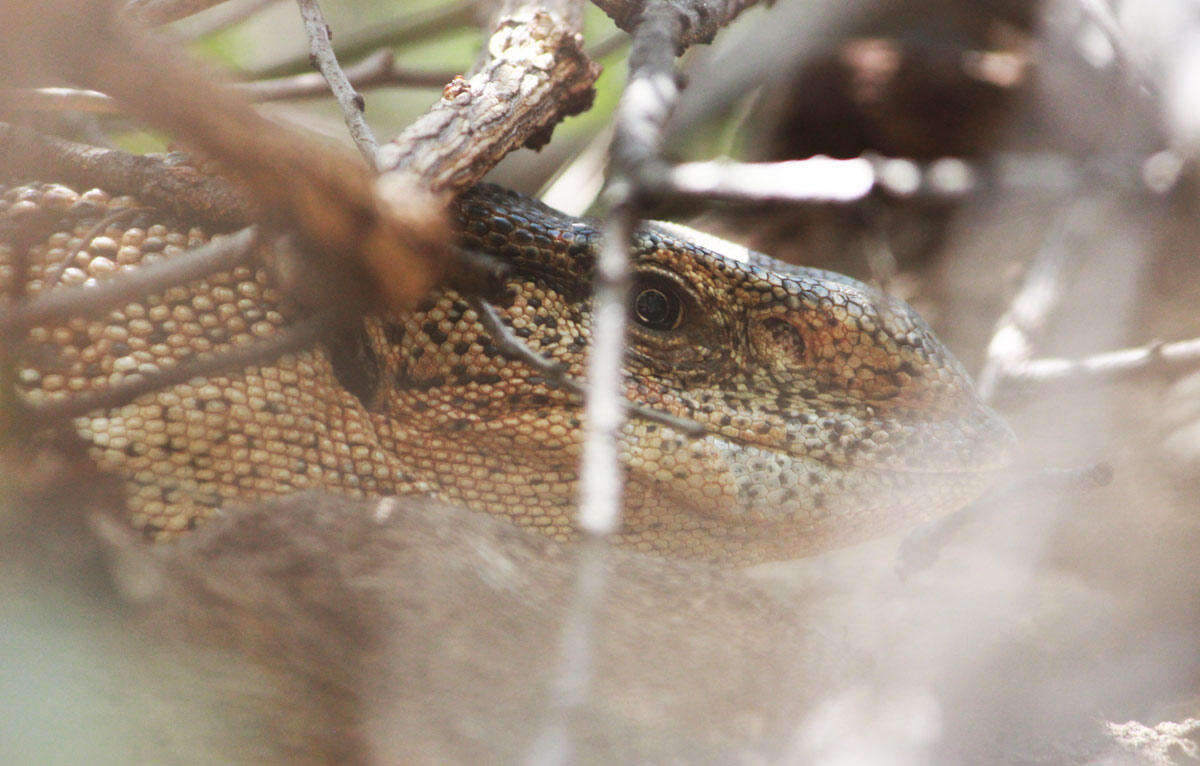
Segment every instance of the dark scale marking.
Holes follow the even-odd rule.
[[[398,322],[388,322],[383,325],[383,331],[385,340],[391,345],[398,346],[403,342],[406,334],[406,330],[403,324]]]
[[[422,330],[427,336],[433,344],[439,346],[446,342],[448,335],[439,327],[437,323],[431,322],[427,322],[422,325]]]

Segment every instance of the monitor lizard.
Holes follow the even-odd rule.
[[[979,397],[962,366],[907,304],[843,275],[785,264],[760,254],[731,259],[649,223],[637,230],[632,245],[635,276],[624,392],[629,401],[699,423],[705,432],[696,439],[653,419],[631,419],[624,429],[625,509],[619,542],[647,552],[736,564],[797,557],[887,532],[957,509],[979,495],[1004,468],[1015,445],[1012,431]],[[573,519],[582,428],[581,396],[506,353],[481,322],[478,304],[445,287],[409,313],[372,312],[307,349],[232,373],[196,379],[144,395],[127,405],[78,417],[73,426],[101,467],[123,477],[131,523],[151,537],[168,537],[193,528],[234,500],[318,488],[364,496],[416,493],[499,515],[563,541],[577,537]],[[105,315],[31,329],[22,346],[18,374],[23,398],[32,403],[62,400],[280,332],[301,314],[261,259],[135,300]],[[490,309],[528,348],[582,378],[588,346],[590,280],[600,236],[595,226],[498,187],[480,185],[462,195],[454,207],[463,246],[501,259],[509,271]],[[0,187],[0,223],[20,210],[50,210],[48,229],[24,240],[0,224],[0,280],[11,283],[17,246],[28,256],[29,295],[103,281],[206,243],[216,232],[126,196],[40,182]]]

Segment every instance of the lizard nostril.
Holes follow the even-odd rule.
[[[764,320],[762,324],[764,330],[770,340],[772,346],[777,349],[785,356],[797,360],[802,359],[806,350],[806,345],[798,329],[790,323],[777,317],[771,317]]]

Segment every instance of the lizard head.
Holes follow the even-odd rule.
[[[966,371],[912,307],[865,284],[836,273],[788,265],[754,252],[739,260],[723,256],[650,227],[635,238],[629,365],[638,400],[705,425],[709,435],[692,443],[676,437],[667,449],[690,463],[711,465],[706,481],[721,477],[723,500],[711,508],[733,525],[757,534],[770,530],[782,553],[818,549],[892,530],[959,508],[979,495],[1006,465],[1016,439],[1007,425],[979,398]],[[640,443],[664,449],[663,439],[647,434]]]
[[[626,381],[628,399],[702,424],[706,435],[692,439],[666,426],[635,419],[626,426],[622,456],[628,473],[623,538],[641,548],[705,558],[748,560],[794,557],[901,527],[960,507],[984,490],[1006,463],[1015,439],[1007,425],[980,400],[962,366],[907,304],[840,274],[785,265],[757,253],[740,262],[651,226],[635,234]],[[520,474],[493,473],[495,482],[518,481],[517,475],[544,476],[542,487],[526,486],[527,503],[543,510],[527,517],[543,524],[548,502],[563,507],[554,524],[570,524],[581,428],[579,396],[550,384],[519,362],[502,360],[488,341],[468,331],[470,312],[451,292],[409,322],[416,335],[432,330],[440,350],[457,344],[464,357],[418,359],[401,378],[427,395],[429,381],[455,391],[457,412],[471,411],[453,426],[472,435],[461,442],[520,466]],[[600,238],[594,226],[493,188],[483,186],[460,202],[465,244],[502,258],[511,269],[504,298],[496,304],[502,319],[532,350],[565,364],[574,376],[583,376],[589,337],[590,284]],[[446,425],[434,411],[430,434]],[[521,522],[522,510],[501,510]]]

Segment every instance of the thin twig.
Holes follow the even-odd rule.
[[[73,316],[93,314],[158,291],[240,265],[249,258],[258,240],[257,227],[251,226],[229,235],[215,237],[208,243],[165,260],[122,274],[93,286],[65,288],[49,291],[35,299],[14,304],[11,300],[0,306],[0,334],[6,336],[54,321],[60,321]]]
[[[359,151],[372,169],[377,167],[378,144],[364,117],[365,103],[361,94],[356,91],[341,68],[332,49],[330,29],[316,0],[297,0],[308,39],[311,64],[321,72],[338,102],[351,137]]]
[[[619,453],[619,438],[627,407],[622,384],[628,298],[631,285],[629,249],[641,193],[638,180],[666,165],[661,155],[663,125],[678,93],[673,63],[688,25],[697,21],[666,1],[652,0],[638,19],[629,59],[629,81],[616,110],[610,158],[610,182],[605,196],[610,206],[602,225],[603,240],[595,268],[583,453],[581,462],[578,523],[585,540],[577,555],[573,593],[560,638],[560,654],[548,713],[537,737],[531,759],[541,763],[561,763],[572,759],[572,725],[590,693],[595,663],[593,646],[599,605],[607,589],[606,566],[611,536],[620,528],[623,487]]]
[[[345,68],[344,74],[354,88],[361,89],[392,86],[402,87],[441,88],[457,74],[451,71],[417,70],[397,66],[392,51],[379,51],[366,58]],[[98,91],[63,87],[45,87],[13,91],[10,102],[23,109],[39,111],[78,111],[101,114],[118,114],[123,111],[119,102]],[[327,81],[320,73],[306,73],[286,77],[232,84],[232,88],[254,102],[265,102],[325,96],[331,92]]]
[[[493,306],[480,298],[473,296],[468,301],[479,316],[481,322],[499,350],[512,360],[528,365],[555,387],[562,388],[583,396],[587,394],[587,387],[576,378],[568,374],[566,365],[538,354],[522,342],[501,319]],[[706,435],[707,429],[697,421],[680,417],[626,398],[625,405],[633,415],[641,419],[671,428],[691,438],[696,438]]]
[[[1000,390],[1035,385],[1069,384],[1074,385],[1088,382],[1111,381],[1138,374],[1191,368],[1200,365],[1200,338],[1168,343],[1157,341],[1140,347],[1123,349],[1095,354],[1079,359],[1047,358],[1026,359],[1006,369],[999,383]]]
[[[671,3],[671,12],[683,23],[676,40],[676,51],[680,52],[691,44],[711,42],[717,32],[727,25],[743,11],[756,4],[759,0],[677,0]],[[646,17],[652,13],[655,6],[661,8],[663,4],[657,0],[593,0],[594,4],[606,12],[621,29],[631,33],[642,26]]]
[[[228,181],[202,172],[171,157],[136,154],[71,142],[0,122],[0,179],[51,178],[62,183],[104,188],[112,195],[131,195],[146,204],[187,219],[222,228],[239,228],[247,225],[254,216],[255,206],[246,192]]]
[[[119,103],[114,99],[98,91],[65,87],[41,87],[11,91],[3,97],[17,107],[24,110],[57,112],[62,111],[74,111],[95,114],[111,114],[120,113],[121,109]]]
[[[337,46],[338,55],[345,59],[366,55],[381,48],[398,48],[472,25],[475,19],[477,0],[459,0],[414,12],[390,21],[375,24],[363,32],[345,36]],[[275,77],[297,73],[303,69],[306,62],[303,57],[289,57],[277,63],[255,68],[252,72],[258,77]]]
[[[336,321],[336,313],[327,311],[290,325],[272,337],[243,346],[190,359],[153,374],[131,376],[115,386],[95,393],[68,397],[58,400],[24,406],[22,414],[41,427],[50,421],[77,417],[93,411],[123,406],[141,395],[196,378],[202,378],[269,362],[287,354],[302,350],[314,344]]]
[[[226,2],[226,0],[128,0],[125,5],[125,12],[143,23],[150,25],[158,25],[172,22],[204,11],[211,7]]]
[[[355,88],[368,88],[386,86],[419,87],[442,87],[457,74],[451,71],[417,70],[397,66],[391,50],[381,50],[344,68],[344,75]],[[327,95],[330,91],[329,85],[323,77],[315,72],[279,78],[241,83],[234,87],[254,101],[262,102]]]
[[[576,761],[570,728],[572,717],[586,703],[591,690],[595,650],[595,621],[607,589],[609,560],[607,538],[588,535],[577,548],[568,604],[559,633],[559,646],[552,681],[550,710],[523,762],[529,766],[555,766]]]
[[[985,362],[977,378],[979,395],[986,401],[995,396],[1001,381],[1032,357],[1033,350],[1032,335],[1040,328],[1057,305],[1062,294],[1062,281],[1069,251],[1074,248],[1074,239],[1095,221],[1094,200],[1089,197],[1074,203],[1061,219],[1062,223],[1048,234],[1028,272],[1022,285],[999,320],[989,342]]]
[[[56,285],[62,274],[71,263],[84,248],[90,245],[95,238],[102,235],[109,226],[137,213],[151,210],[151,208],[139,207],[123,207],[109,213],[94,224],[84,236],[79,239],[79,243],[69,251],[66,256],[54,264],[53,269],[47,272],[42,281],[44,288],[48,289]]]
[[[666,177],[666,185],[659,193],[682,197],[762,202],[850,202],[862,200],[871,193],[879,180],[872,163],[864,158],[836,159],[818,157],[809,159],[769,163],[740,163],[724,161],[708,161],[684,163],[671,167]]]
[[[198,39],[226,29],[242,22],[281,0],[245,0],[241,3],[227,2],[221,10],[213,12],[200,19],[187,23],[186,35],[192,39]]]

